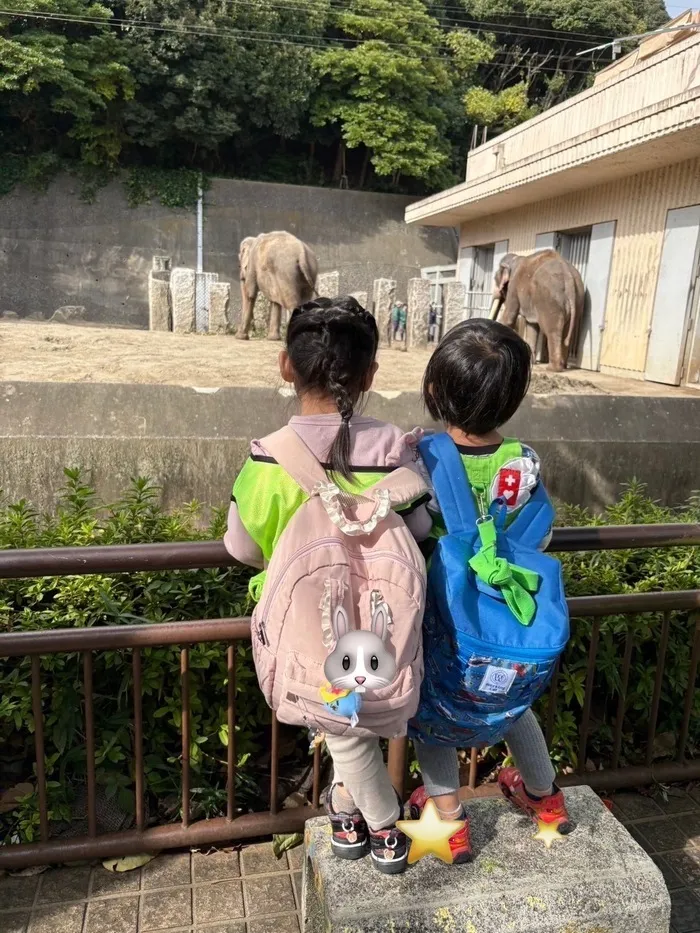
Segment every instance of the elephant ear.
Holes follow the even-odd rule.
[[[248,237],[243,240],[240,245],[239,250],[240,279],[244,279],[246,276],[248,271],[250,256],[250,252],[253,241],[254,238]]]

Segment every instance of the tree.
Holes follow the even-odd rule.
[[[289,41],[294,36],[316,41],[323,33],[329,0],[307,0],[301,12],[298,0],[233,0],[223,3],[218,0],[166,0],[127,0],[126,16],[147,22],[162,22],[169,32],[154,32],[133,28],[125,40],[132,72],[139,87],[134,100],[125,109],[125,122],[136,149],[152,150],[155,160],[173,165],[186,164],[220,168],[224,160],[220,149],[245,129],[266,127],[279,138],[295,137],[308,110],[310,93],[315,83],[309,47]]]
[[[112,12],[106,5],[86,0],[8,0],[6,7],[78,18],[91,17],[97,25],[40,20],[29,17],[14,18],[0,17],[0,92],[1,98],[0,136],[4,149],[36,157],[50,150],[54,157],[78,157],[88,164],[117,165],[125,137],[121,121],[121,107],[133,95],[134,83],[125,60],[123,46],[108,25]]]
[[[334,46],[315,55],[315,68],[321,80],[312,106],[312,121],[316,126],[337,125],[340,133],[339,151],[342,162],[344,148],[365,147],[366,156],[379,176],[389,176],[396,185],[402,174],[421,179],[433,179],[449,160],[449,150],[443,135],[445,116],[439,105],[440,97],[450,93],[451,83],[441,30],[421,0],[403,0],[401,4],[386,0],[350,0],[345,9],[334,14],[332,22]]]

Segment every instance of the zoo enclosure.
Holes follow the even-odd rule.
[[[235,795],[236,757],[235,659],[237,642],[250,639],[249,619],[226,618],[151,624],[0,633],[0,657],[30,657],[37,790],[40,819],[40,841],[0,847],[0,869],[218,843],[256,836],[301,830],[305,820],[320,813],[321,748],[315,748],[310,806],[278,811],[279,727],[273,715],[271,730],[270,811],[237,815]],[[565,777],[564,784],[584,783],[596,788],[614,788],[659,781],[700,779],[700,760],[686,760],[698,666],[700,662],[700,589],[688,591],[639,593],[574,597],[568,600],[572,618],[592,618],[576,774]],[[618,767],[634,643],[630,630],[626,634],[610,767],[593,773],[585,770],[591,723],[594,678],[602,617],[614,615],[629,616],[647,612],[662,613],[663,618],[649,719],[646,761],[642,766]],[[87,834],[69,839],[50,839],[45,763],[41,656],[80,653],[82,660],[87,786]],[[135,828],[112,833],[97,834],[93,662],[93,652],[109,649],[131,651],[134,749]],[[141,653],[146,647],[179,646],[182,695],[181,822],[148,828],[145,815],[144,740],[141,687]],[[227,661],[227,816],[191,821],[189,647],[204,642],[225,644]],[[0,554],[0,579],[221,567],[232,563],[221,542],[205,542],[5,551]],[[675,609],[692,612],[695,623],[689,648],[689,672],[675,761],[653,765],[653,747],[662,692],[672,613]],[[660,525],[556,529],[550,550],[561,551],[652,548],[700,544],[700,525]],[[406,740],[393,740],[389,745],[389,768],[394,784],[403,791],[406,766]],[[551,737],[558,700],[558,670],[551,685],[546,718],[546,733]],[[472,750],[469,783],[474,788],[477,778],[477,754]]]

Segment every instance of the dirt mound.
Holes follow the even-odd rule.
[[[606,394],[604,389],[592,381],[565,374],[542,372],[534,371],[532,378],[529,393],[539,395],[566,394]]]

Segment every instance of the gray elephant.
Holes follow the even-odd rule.
[[[239,254],[242,305],[240,323],[237,335],[238,339],[248,339],[256,297],[260,291],[272,304],[268,335],[269,340],[280,340],[281,309],[289,311],[314,297],[318,266],[316,256],[308,246],[292,234],[281,230],[243,239],[240,245]]]
[[[566,368],[570,348],[583,313],[585,294],[585,288],[580,274],[576,268],[552,249],[546,249],[525,257],[510,253],[504,256],[495,274],[491,317],[514,328],[519,314],[526,322],[526,340],[535,354],[538,332],[542,331],[547,340],[550,370],[561,371]]]

